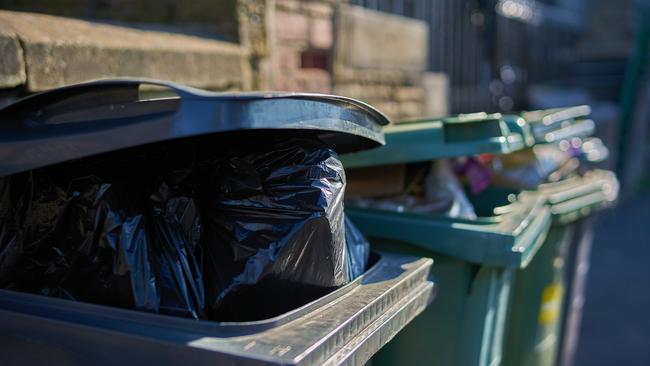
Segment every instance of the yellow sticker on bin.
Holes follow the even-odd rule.
[[[540,312],[538,321],[540,325],[548,325],[557,321],[560,315],[562,305],[562,301],[564,289],[562,283],[553,283],[553,284],[546,286],[543,291],[542,295]]]

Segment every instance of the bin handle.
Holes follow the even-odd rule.
[[[73,114],[76,110],[77,119],[81,118],[80,114],[86,112],[85,116],[87,120],[92,120],[98,115],[93,113],[93,108],[107,107],[116,112],[120,104],[134,103],[142,100],[139,92],[141,85],[147,85],[164,87],[176,94],[182,104],[184,100],[213,98],[219,94],[184,86],[171,82],[141,78],[117,78],[91,81],[72,85],[65,86],[36,94],[23,99],[1,110],[0,115],[6,128],[8,123],[18,128],[23,127],[33,128],[48,125],[53,127],[58,124],[61,129],[68,122],[62,116]],[[175,111],[180,110],[180,103]],[[53,117],[54,121],[47,121]],[[103,116],[107,111],[102,111]]]
[[[203,90],[167,81],[143,78],[115,78],[111,79],[102,79],[65,86],[29,96],[5,108],[0,110],[0,119],[5,125],[9,123],[18,128],[26,122],[32,127],[43,125],[65,124],[65,122],[43,123],[44,118],[60,116],[68,111],[101,107],[141,101],[139,93],[140,86],[145,85],[164,87],[175,93],[179,98],[179,104],[175,112],[180,111],[185,103],[194,101],[231,102],[242,102],[272,98],[309,99],[327,100],[335,104],[353,105],[369,114],[378,125],[386,125],[391,122],[385,115],[366,103],[349,98],[331,95],[308,93],[277,92],[269,93],[223,93]]]

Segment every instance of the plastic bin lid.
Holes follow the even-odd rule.
[[[522,117],[518,115],[503,115],[503,119],[507,124],[511,132],[516,133],[522,136],[522,142],[526,148],[532,146],[537,142],[535,137],[530,123],[529,123]]]
[[[586,105],[578,105],[580,106],[575,106],[560,108],[546,109],[542,110],[526,111],[521,113],[521,116],[529,122],[538,122],[547,125],[552,125],[556,123],[571,119],[574,119],[588,116],[591,112],[591,108]]]
[[[216,93],[162,81],[143,79],[108,79],[66,86],[30,96],[0,110],[0,175],[7,175],[101,153],[157,142],[187,137],[242,130],[311,130],[340,153],[357,151],[383,145],[382,125],[390,123],[387,117],[369,105],[349,98],[327,95],[299,93]],[[141,98],[141,90],[153,92],[161,87],[172,97],[149,99]]]
[[[362,167],[410,162],[427,161],[436,159],[492,153],[498,154],[509,153],[526,147],[524,137],[520,132],[511,130],[501,114],[473,113],[475,114],[464,114],[436,120],[421,120],[405,122],[385,128],[386,145],[377,149],[344,155],[342,159],[346,168]]]
[[[592,135],[595,131],[595,123],[591,120],[587,118],[591,112],[591,107],[584,105],[579,106],[522,112],[521,116],[530,124],[535,139],[535,143],[551,143],[575,137],[586,137]]]
[[[551,224],[550,208],[546,204],[547,198],[540,193],[524,191],[516,196],[509,205],[494,208],[494,215],[475,219],[454,218],[436,214],[401,212],[378,209],[371,209],[346,206],[347,215],[371,241],[376,239],[402,242],[433,253],[442,254],[464,261],[477,264],[504,267],[525,268],[534,257],[545,239]]]
[[[573,222],[583,217],[588,216],[601,209],[608,207],[614,203],[618,197],[619,187],[619,183],[614,173],[609,171],[600,170],[596,169],[585,173],[585,175],[572,177],[559,182],[541,184],[539,190],[548,197],[548,201],[554,221],[564,224]]]

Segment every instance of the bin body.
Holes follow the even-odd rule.
[[[511,309],[509,321],[506,351],[504,357],[504,365],[553,365],[557,356],[560,342],[560,333],[563,315],[563,306],[567,285],[565,278],[569,250],[574,233],[574,228],[570,225],[554,225],[550,230],[547,238],[535,257],[528,266],[517,273],[513,288]]]
[[[505,351],[504,365],[555,365],[561,360],[563,364],[570,365],[577,342],[581,314],[592,233],[591,219],[594,211],[610,204],[617,196],[618,184],[613,173],[595,170],[582,177],[571,178],[563,182],[545,184],[540,187],[540,192],[546,192],[553,215],[553,223],[547,237],[539,251],[528,266],[517,273],[512,295],[511,313],[509,318]]]
[[[433,274],[439,282],[439,294],[434,304],[382,350],[373,360],[373,364],[486,365],[546,365],[555,363],[563,327],[563,299],[567,284],[565,264],[574,250],[570,243],[575,231],[573,223],[615,199],[618,185],[613,174],[606,172],[589,173],[589,178],[577,177],[556,183],[531,188],[532,192],[525,192],[511,187],[495,188],[495,184],[486,191],[471,198],[480,219],[472,221],[431,215],[425,218],[409,214],[354,212],[350,217],[371,240],[372,245],[391,251],[423,254],[435,259]],[[552,143],[574,136],[587,136],[593,132],[593,122],[584,118],[590,112],[587,106],[548,111],[523,116],[474,116],[457,120],[407,124],[391,130],[386,136],[387,147],[351,155],[343,161],[346,168],[429,161],[436,159],[483,154],[507,154],[540,143]],[[544,204],[556,223],[552,230],[540,223],[541,211],[533,211],[523,216],[512,215],[512,207],[502,205],[519,200],[523,193],[543,197]],[[509,259],[514,252],[522,255],[516,260],[496,260],[490,256],[498,252]],[[514,225],[483,226],[484,219],[497,223],[509,223]],[[535,129],[527,124],[527,119],[540,119]]]
[[[473,264],[462,260],[423,249],[401,242],[371,238],[372,246],[387,251],[405,254],[426,256],[435,258],[431,273],[439,284],[436,300],[419,316],[415,319],[398,335],[373,357],[372,365],[479,365],[484,366],[498,364],[501,359],[505,325],[512,282],[515,270],[510,268]]]
[[[588,274],[591,250],[593,242],[594,228],[594,224],[595,218],[587,218],[580,221],[577,225],[569,248],[568,259],[566,263],[565,280],[567,287],[565,291],[566,294],[563,306],[563,317],[560,332],[560,342],[558,354],[558,360],[557,364],[560,366],[570,366],[574,364],[575,354],[579,336],[582,316],[582,312],[585,300],[586,281]]]

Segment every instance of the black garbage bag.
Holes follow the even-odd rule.
[[[187,169],[175,172],[167,177],[167,181],[161,183],[157,191],[149,197],[153,204],[152,233],[153,251],[157,286],[160,296],[160,313],[200,319],[205,319],[205,297],[201,267],[202,263],[202,253],[200,244],[201,234],[201,222],[198,208],[193,190],[185,185],[191,171]]]
[[[193,200],[187,197],[173,196],[165,183],[151,199],[155,204],[151,210],[146,197],[132,185],[103,183],[96,175],[72,179],[66,192],[55,184],[44,171],[28,173],[26,190],[17,199],[17,207],[24,206],[25,212],[15,216],[14,222],[3,218],[2,225],[3,240],[0,284],[6,288],[74,300],[132,309],[197,318],[203,317],[203,293],[198,264],[194,260],[194,246],[198,238],[194,233],[198,225],[198,213]],[[20,178],[3,178],[3,189]]]
[[[347,269],[350,280],[354,279],[363,274],[367,269],[370,253],[370,245],[359,229],[355,226],[349,218],[345,215],[345,236],[347,255],[349,259]]]
[[[319,140],[311,137],[279,138],[275,137],[230,150],[193,149],[187,145],[154,146],[108,154],[0,179],[0,287],[73,300],[192,318],[231,321],[262,319],[278,315],[315,299],[347,283],[365,271],[369,254],[369,244],[343,215],[345,176],[342,165],[335,152]]]
[[[56,224],[64,211],[68,201],[65,192],[53,183],[48,177],[37,174],[28,173],[15,176],[2,178],[3,193],[2,198],[2,248],[0,276],[0,284],[4,287],[16,287],[20,290],[33,292],[42,290],[48,293],[56,292],[47,288],[37,287],[32,280],[37,279],[43,274],[43,283],[51,284],[61,280],[63,273],[62,269],[66,264],[62,257],[63,251],[57,247],[46,248],[48,241],[55,233]],[[48,262],[53,259],[52,263]]]
[[[84,160],[74,171],[86,169],[108,181],[128,186],[128,194],[137,205],[134,209],[144,218],[144,236],[148,243],[148,262],[134,262],[130,272],[137,273],[141,271],[152,273],[152,277],[142,275],[139,280],[153,284],[157,303],[155,307],[142,309],[163,314],[201,319],[205,319],[205,294],[203,289],[201,245],[201,225],[200,212],[196,198],[193,170],[196,157],[196,149],[190,144],[161,144],[120,151]],[[135,293],[131,296],[137,300],[139,294]]]
[[[250,145],[230,151],[225,157],[203,165],[202,169],[212,171],[206,191],[204,255],[205,259],[204,272],[208,308],[212,319],[233,321],[259,319],[280,314],[314,299],[350,281],[346,248],[343,209],[345,178],[342,164],[333,150],[316,139],[294,138],[288,139],[275,139],[262,144]]]
[[[144,215],[137,211],[139,204],[136,196],[128,195],[124,187],[103,183],[96,177],[90,176],[72,180],[66,192],[53,182],[48,175],[41,172],[28,173],[24,194],[18,197],[18,206],[24,206],[24,211],[16,217],[18,229],[15,243],[19,257],[7,265],[12,269],[3,272],[0,281],[7,288],[75,300],[157,312],[159,304],[155,288],[155,279],[151,266],[149,240],[147,236]]]

